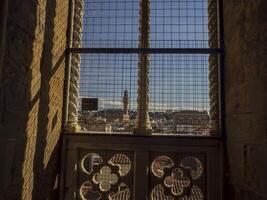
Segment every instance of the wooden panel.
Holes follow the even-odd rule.
[[[81,181],[79,183],[79,174],[81,159],[79,152],[94,153],[98,153],[103,160],[103,164],[93,167],[93,174],[87,176],[82,180],[90,179],[93,190],[100,193],[104,200],[109,197],[110,193],[118,191],[119,181],[123,181],[129,189],[130,193],[130,198],[124,196],[119,200],[129,199],[141,200],[146,199],[155,200],[151,196],[151,192],[155,187],[155,183],[162,184],[164,189],[164,193],[170,195],[172,199],[177,199],[186,196],[190,196],[190,192],[197,184],[203,194],[203,198],[200,196],[194,199],[217,200],[221,200],[221,174],[222,170],[221,155],[221,143],[219,139],[213,138],[197,138],[171,137],[161,136],[151,137],[142,136],[138,137],[129,135],[106,135],[68,134],[63,136],[64,138],[65,147],[63,146],[64,155],[62,158],[62,170],[64,170],[61,180],[61,199],[81,199],[77,193],[80,191]],[[179,168],[183,171],[185,176],[189,176],[190,171],[189,167],[180,164],[186,158],[196,158],[200,160],[203,166],[202,177],[198,180],[194,180],[190,176],[190,182],[181,194],[176,193],[172,193],[172,187],[165,184],[165,179],[170,177],[173,172]],[[133,179],[125,179],[121,178],[117,168],[110,164],[111,158],[116,154],[125,154],[130,160],[133,172]],[[161,155],[165,155],[171,158],[175,164],[169,169],[163,171],[164,175],[162,179],[157,180],[151,171],[151,165],[154,159]],[[107,175],[108,171],[104,174],[110,181],[116,182],[109,187],[105,185],[106,191],[101,191],[100,182],[95,180],[97,176],[103,177],[101,170],[104,167],[111,169],[111,173]],[[110,180],[111,174],[118,176],[118,181]],[[194,163],[190,161],[185,161],[190,164],[194,168]]]

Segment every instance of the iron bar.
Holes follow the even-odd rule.
[[[218,54],[222,52],[223,51],[219,48],[68,48],[68,53],[73,53],[92,54],[97,54],[101,53],[106,54],[113,54],[120,53],[124,54],[139,53],[158,54],[213,54],[211,53]]]

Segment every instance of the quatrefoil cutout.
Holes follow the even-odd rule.
[[[101,158],[98,154],[94,153],[90,153],[88,154],[82,159],[81,163],[81,167],[83,171],[84,172],[89,175],[93,172],[94,168],[94,166],[97,166],[104,162],[103,161],[102,156]]]
[[[130,190],[126,184],[125,183],[121,183],[118,187],[118,191],[115,193],[113,192],[109,194],[109,200],[129,200],[130,198]]]
[[[116,184],[118,182],[118,178],[116,174],[113,174],[110,168],[111,167],[105,166],[101,168],[100,173],[96,173],[93,177],[93,180],[95,184],[99,184],[99,187],[101,191],[106,192],[110,190],[112,185]]]
[[[130,160],[126,155],[122,154],[117,154],[113,156],[108,163],[112,165],[113,166],[118,166],[119,168],[119,175],[121,176],[125,176],[130,172],[131,168],[131,162]]]
[[[187,177],[185,177],[181,168],[176,168],[174,169],[173,170],[171,176],[167,176],[164,181],[165,186],[171,188],[172,194],[176,196],[179,196],[183,194],[185,188],[190,186],[190,179]]]
[[[101,194],[98,192],[93,190],[93,186],[90,181],[87,181],[83,183],[80,188],[80,195],[82,200],[100,200],[101,198]]]
[[[165,195],[164,192],[164,188],[161,184],[157,184],[159,185],[155,186],[151,193],[151,200],[174,200],[174,198],[170,196]]]
[[[192,156],[184,158],[181,162],[180,165],[180,166],[186,169],[190,169],[190,174],[193,180],[197,180],[196,179],[200,178],[203,172],[203,167],[202,162],[197,158]]]
[[[190,191],[191,195],[189,196],[185,196],[180,199],[182,200],[203,200],[204,198],[204,196],[200,188],[199,187],[194,185],[191,189],[191,193]]]
[[[174,166],[174,162],[167,156],[158,156],[153,162],[151,166],[152,172],[156,177],[161,178],[164,176],[164,169],[166,168],[170,168]]]

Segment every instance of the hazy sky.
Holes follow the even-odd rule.
[[[200,55],[154,54],[150,54],[150,110],[181,109],[208,109],[208,55]],[[164,48],[168,47],[181,48],[208,48],[207,7],[207,0],[151,0],[151,30],[150,35],[151,47]],[[136,106],[138,66],[138,54],[99,54],[101,55],[82,54],[81,71],[80,96],[93,97],[99,98],[101,107],[120,107],[124,89],[128,89],[131,107],[133,110]],[[136,0],[85,0],[85,7],[83,33],[83,47],[101,47],[105,48],[124,47],[138,47],[139,7],[139,2]]]

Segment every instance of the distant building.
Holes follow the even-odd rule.
[[[176,133],[187,134],[192,133],[196,134],[200,134],[204,132],[208,127],[210,118],[209,117],[208,113],[205,111],[201,111],[183,110],[185,111],[174,112],[173,115],[173,128],[175,129]]]
[[[112,132],[112,127],[110,123],[109,124],[105,118],[98,117],[93,120],[88,121],[87,123],[83,124],[83,126],[86,131],[97,132],[104,132],[108,133]]]
[[[129,120],[129,100],[128,95],[128,91],[127,88],[124,92],[123,101],[123,116],[122,118],[123,122],[128,124]]]
[[[106,134],[107,133],[111,133],[112,132],[112,128],[111,124],[106,124],[105,129]]]

